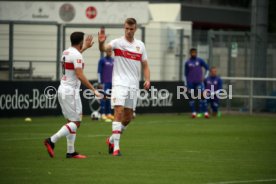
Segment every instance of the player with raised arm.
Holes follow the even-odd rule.
[[[215,116],[220,116],[219,112],[218,114],[219,104],[219,99],[217,95],[220,91],[222,88],[223,83],[221,78],[217,75],[217,68],[215,67],[211,67],[210,70],[210,76],[205,79],[204,82],[206,91],[209,90],[210,94],[208,94],[209,98],[208,100],[207,98],[207,104],[210,104],[212,111],[212,115]]]
[[[54,155],[54,150],[55,144],[60,138],[65,137],[67,138],[67,151],[66,158],[73,158],[82,159],[88,157],[80,154],[75,150],[75,142],[77,129],[80,126],[82,117],[82,105],[79,92],[81,83],[89,89],[93,91],[96,96],[100,97],[101,95],[98,91],[94,89],[93,85],[88,81],[83,72],[84,64],[83,56],[80,54],[93,45],[93,37],[89,35],[84,41],[84,32],[73,32],[70,37],[71,43],[71,47],[64,51],[63,52],[61,64],[62,64],[63,74],[58,91],[58,99],[64,116],[67,120],[67,124],[64,125],[59,131],[49,138],[45,139],[44,144],[49,154],[53,159]]]
[[[119,144],[121,134],[133,118],[133,112],[135,109],[137,102],[137,93],[139,89],[139,82],[141,70],[141,65],[143,70],[145,80],[144,85],[144,89],[149,89],[150,85],[150,72],[148,64],[148,60],[146,50],[143,42],[134,38],[134,35],[137,29],[137,21],[133,18],[126,18],[124,25],[125,34],[121,37],[113,40],[108,43],[110,44],[105,44],[106,39],[105,30],[102,28],[98,34],[99,48],[101,52],[105,52],[110,50],[114,51],[114,63],[112,81],[112,87],[111,104],[114,109],[114,120],[112,124],[112,134],[107,140],[109,151],[114,156],[120,156],[121,154]]]
[[[195,99],[192,99],[191,91],[193,90],[194,91],[199,90],[201,94],[200,95],[202,95],[204,90],[204,80],[209,74],[209,67],[206,63],[202,58],[197,57],[197,51],[195,48],[191,48],[193,49],[190,49],[190,56],[191,56],[186,62],[184,66],[184,85],[187,86],[189,94],[189,104],[191,108],[192,112],[192,118],[198,117],[197,116],[197,115],[195,107]],[[199,107],[200,114],[204,113],[205,118],[209,118],[209,115],[207,111],[206,104],[206,100],[201,96],[201,99],[199,99]],[[205,76],[203,76],[203,73],[202,68],[204,68],[206,72]]]

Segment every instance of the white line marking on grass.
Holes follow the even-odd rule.
[[[237,181],[230,181],[216,182],[206,183],[209,184],[233,184],[248,183],[256,183],[267,182],[271,182],[276,181],[276,179],[262,179],[258,180],[251,180]]]

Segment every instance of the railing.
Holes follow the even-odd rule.
[[[19,60],[14,60],[13,63],[12,76],[12,80],[51,80],[55,79],[55,71],[48,71],[48,73],[45,73],[45,68],[43,69],[36,66],[33,66],[39,63],[45,63],[49,64],[56,65],[56,61],[37,61]],[[16,63],[20,63],[21,65],[17,66]],[[27,63],[25,64],[22,66],[22,63]],[[35,73],[34,71],[39,71]],[[8,69],[7,72],[10,72]]]
[[[245,81],[249,82],[248,94],[244,95],[245,94],[236,94],[234,90],[233,93],[232,97],[235,98],[248,98],[249,100],[249,113],[252,114],[253,112],[253,100],[256,99],[276,99],[276,96],[264,95],[255,95],[254,92],[254,82],[257,81],[270,82],[276,82],[276,80],[276,78],[261,78],[239,77],[220,77],[223,79],[224,83],[226,83],[230,85],[235,81]],[[274,91],[276,91],[276,87],[275,88],[274,86]],[[276,83],[275,83],[275,87],[276,85]]]

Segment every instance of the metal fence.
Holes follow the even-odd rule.
[[[251,114],[254,112],[271,112],[276,113],[276,78],[261,78],[239,77],[222,77],[224,84],[224,89],[229,90],[230,84],[232,91],[232,99],[228,99],[222,102],[222,106],[228,111],[233,111],[248,112]],[[254,90],[255,86],[259,86],[263,83],[266,89],[260,94]]]
[[[217,31],[211,30],[207,31],[193,30],[193,46],[198,48],[199,56],[203,58],[207,61],[209,65],[213,65],[219,67],[221,76],[236,77],[256,77],[256,71],[261,67],[256,64],[252,63],[252,59],[253,53],[251,53],[251,32],[227,31]],[[272,78],[276,77],[276,34],[268,34],[268,38],[266,58],[263,58],[262,64],[266,66],[263,72],[265,75],[262,77]]]
[[[250,42],[251,38],[251,34],[248,32],[218,31],[209,30],[211,31],[206,32],[195,31],[193,42],[199,51],[199,56],[203,57],[207,61],[210,66],[217,66],[220,76],[224,76],[224,88],[228,88],[229,84],[233,86],[233,100],[222,101],[222,106],[228,110],[235,110],[248,112],[252,113],[253,111],[276,112],[276,105],[275,101],[276,91],[276,35],[270,34],[268,38],[266,58],[261,62],[254,64],[252,58],[254,55],[251,51],[251,46]],[[265,70],[261,72],[266,75],[261,78],[257,77],[257,70]]]
[[[265,74],[264,78],[273,78],[266,80],[254,80],[255,75],[254,71],[258,70],[258,65],[252,64],[250,41],[250,33],[246,32],[220,31],[193,31],[193,37],[188,36],[183,29],[140,27],[136,34],[136,38],[143,40],[145,42],[150,60],[151,74],[152,80],[161,81],[178,81],[182,79],[183,71],[183,61],[189,56],[187,52],[192,46],[198,48],[198,55],[207,61],[209,65],[216,66],[220,75],[225,77],[225,87],[229,84],[233,84],[233,100],[222,102],[222,106],[228,110],[253,111],[273,111],[275,99],[266,97],[276,96],[275,82],[276,74],[276,35],[269,34],[267,48],[266,59],[263,63],[265,70]],[[70,46],[69,36],[72,31],[83,31],[94,36],[95,42],[97,41],[97,33],[101,25],[92,25],[74,24],[62,25],[55,22],[13,22],[1,21],[0,24],[0,80],[59,80],[60,74],[60,65],[59,61],[62,50]],[[86,62],[86,73],[89,79],[93,80],[97,79],[97,68],[98,60],[102,55],[98,50],[98,43],[95,44],[92,49],[84,53],[84,57]],[[108,41],[112,39],[123,35],[123,28],[119,25],[110,25],[105,28],[108,35]],[[251,77],[246,79],[243,77]]]
[[[70,46],[70,34],[74,31],[82,31],[88,34],[92,34],[95,42],[94,46],[83,54],[86,63],[85,72],[90,81],[97,79],[97,67],[98,61],[103,54],[99,52],[97,41],[97,33],[102,25],[70,24],[61,25],[54,22],[2,22],[0,24],[0,39],[2,44],[0,46],[0,69],[1,71],[0,80],[59,80],[61,71],[59,62],[62,51]],[[147,28],[139,26],[139,28],[136,32],[135,37],[145,42],[149,58],[149,62],[151,70],[151,79],[157,81],[177,81],[182,79],[182,62],[188,55],[187,51],[191,44],[190,37],[185,33],[184,29],[178,28]],[[121,25],[106,25],[107,43],[112,39],[122,36],[124,33]]]
[[[53,22],[12,22],[0,21],[0,37],[1,41],[0,58],[0,62],[1,74],[0,76],[2,80],[21,80],[19,79],[28,80],[46,80],[53,79],[55,75],[51,75],[51,73],[56,71],[57,61],[60,57],[59,44],[60,37],[59,32],[60,27],[57,23]],[[41,70],[41,68],[47,68],[47,70]]]
[[[5,21],[0,21],[0,38],[1,42],[0,47],[0,68],[1,72],[0,76],[0,80],[59,80],[61,71],[60,66],[60,59],[62,51],[70,46],[70,34],[74,31],[82,31],[88,34],[92,34],[95,42],[94,46],[83,54],[86,62],[86,73],[89,79],[93,80],[97,79],[97,67],[98,61],[103,54],[99,52],[97,41],[97,33],[102,25],[69,24],[64,25],[53,22],[39,22]],[[114,38],[123,35],[122,25],[109,25],[105,27],[108,35],[107,42]],[[144,28],[140,27],[137,31],[136,38],[144,40]]]

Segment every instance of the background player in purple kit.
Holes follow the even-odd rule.
[[[112,87],[112,76],[114,60],[112,57],[112,51],[110,50],[108,51],[106,51],[106,56],[100,59],[98,65],[98,81],[101,85],[105,93],[108,93],[108,89],[109,91]],[[111,104],[110,99],[106,98],[108,99],[102,99],[101,102],[101,108],[100,112],[102,116],[102,119],[107,121],[109,120],[113,121],[114,117],[111,112]]]
[[[203,82],[206,77],[208,77],[209,73],[209,67],[204,60],[198,57],[197,56],[197,51],[195,48],[191,48],[193,49],[190,49],[190,56],[191,56],[186,62],[184,66],[184,85],[188,88],[189,100],[189,104],[191,108],[192,112],[192,116],[193,118],[197,117],[197,113],[195,107],[195,99],[191,99],[191,90],[194,90],[196,93],[199,88],[201,94],[203,94],[204,88],[204,84]],[[202,98],[200,99],[199,100],[199,110],[200,114],[204,113],[205,118],[208,118],[209,116],[206,106],[206,100]],[[205,78],[203,75],[202,67],[203,68],[205,69]],[[193,95],[196,96],[198,95]]]
[[[210,98],[207,101],[209,106],[209,104],[210,104],[212,111],[212,115],[215,116],[220,116],[218,112],[219,104],[219,99],[216,94],[218,94],[222,88],[223,83],[221,78],[218,76],[217,75],[217,68],[215,67],[211,67],[210,72],[210,76],[208,77],[204,80],[205,88],[206,89],[208,89],[212,92],[209,95]]]

